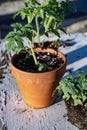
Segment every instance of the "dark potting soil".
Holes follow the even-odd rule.
[[[40,43],[34,43],[34,46],[35,48],[40,47],[43,49],[43,48],[48,49],[46,48],[51,48],[55,50],[57,50],[60,44],[58,43],[60,42],[47,41],[44,42],[39,44]]]
[[[52,54],[48,52],[42,53],[44,52],[38,52],[37,54],[36,52],[37,61],[38,59],[39,63],[41,63],[45,64],[46,67],[40,72],[43,72],[52,71],[52,70],[57,68],[61,66],[64,62],[62,58],[60,56],[53,54]],[[21,70],[28,72],[39,72],[38,69],[38,65],[35,65],[33,58],[33,57],[26,53],[22,53],[16,57],[13,62],[14,66]]]
[[[72,101],[71,100],[66,102],[65,101],[68,113],[69,121],[76,126],[81,130],[87,130],[87,102],[83,105],[74,106]]]

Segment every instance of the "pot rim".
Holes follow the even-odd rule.
[[[29,73],[33,75],[34,74],[35,74],[39,75],[48,73],[53,72],[54,72],[61,69],[65,66],[66,66],[67,58],[66,57],[61,51],[57,50],[57,51],[51,48],[48,48],[43,50],[48,50],[46,49],[51,50],[53,50],[55,53],[59,53],[57,54],[59,55],[63,58],[64,62],[60,67],[57,67],[57,68],[50,71],[42,72],[28,72],[21,70],[14,66],[13,61],[16,56],[20,54],[15,54],[11,57],[10,61],[10,65],[16,69],[17,71],[21,71],[20,72],[29,74]],[[40,49],[38,48],[42,49],[39,47],[34,49]]]

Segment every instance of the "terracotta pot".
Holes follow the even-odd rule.
[[[22,95],[26,103],[27,104],[35,108],[42,108],[46,107],[50,105],[54,102],[55,98],[56,95],[52,96],[52,94],[54,90],[58,85],[60,80],[64,74],[66,69],[66,58],[62,53],[58,51],[58,52],[52,49],[44,49],[42,50],[41,48],[37,48],[34,50],[38,52],[42,51],[45,52],[58,53],[58,55],[59,55],[63,58],[64,62],[64,64],[60,67],[52,71],[48,72],[37,73],[25,72],[21,70],[20,70],[13,65],[13,61],[17,56],[18,55],[14,55],[11,60],[11,67],[13,76],[15,77],[17,82]]]

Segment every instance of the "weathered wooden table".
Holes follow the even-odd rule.
[[[63,100],[60,99],[59,96],[57,98],[55,102],[52,106],[42,109],[35,109],[30,107],[26,105],[22,99],[21,95],[19,91],[15,80],[12,76],[10,72],[8,56],[5,50],[5,48],[6,42],[2,41],[0,45],[0,130],[78,130],[78,128],[77,128],[71,124],[68,120],[66,108]],[[67,70],[65,76],[64,74],[64,78],[68,75],[70,74],[75,75],[77,71],[84,71],[86,75],[87,73],[87,33],[83,34],[79,33],[80,34],[63,35],[61,36],[61,40],[63,44],[59,49],[67,56]],[[54,38],[52,37],[48,38],[51,40]]]

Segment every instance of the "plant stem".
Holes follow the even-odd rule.
[[[33,40],[30,41],[30,46],[32,54],[34,61],[35,65],[38,65],[38,61],[37,61],[35,53],[32,46]],[[27,16],[28,24],[29,22],[29,18]]]
[[[39,25],[38,16],[36,16],[35,19],[36,24],[37,36],[39,44],[40,44],[40,34]]]
[[[46,26],[46,32],[47,32],[50,26],[51,22],[53,19],[53,17],[51,16],[48,21],[47,25]]]
[[[38,61],[37,61],[35,53],[32,46],[32,42],[30,40],[30,46],[32,54],[34,61],[35,65],[38,65]]]

